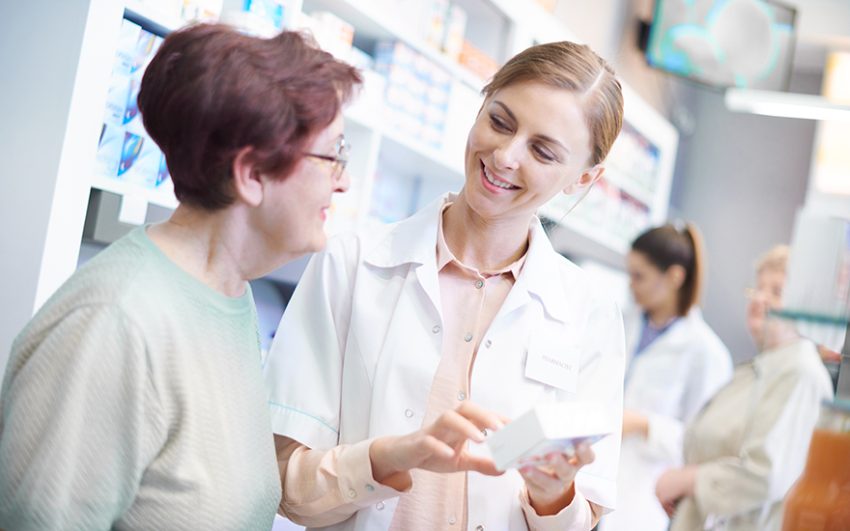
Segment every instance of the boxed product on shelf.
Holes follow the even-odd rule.
[[[449,4],[449,0],[431,0],[424,3],[424,14],[423,39],[428,45],[437,50],[441,51],[446,28],[446,20]]]
[[[455,61],[459,60],[463,45],[467,21],[467,15],[465,9],[453,3],[449,8],[447,13],[445,34],[442,43],[442,50],[449,58]]]
[[[392,223],[408,217],[416,212],[422,185],[422,177],[417,175],[407,179],[387,172],[375,172],[370,207],[370,216],[384,223]]]
[[[125,19],[122,24],[104,111],[102,128],[96,155],[95,170],[98,175],[147,188],[156,188],[169,178],[163,155],[144,128],[138,106],[137,99],[144,71],[163,40],[137,24]]]
[[[96,157],[95,166],[95,172],[99,175],[110,177],[117,177],[124,141],[125,130],[120,126],[104,123],[102,126]]]
[[[128,76],[143,72],[153,57],[162,42],[162,38],[144,29],[137,24],[123,18],[120,30],[115,62],[113,68],[113,76]]]
[[[187,22],[217,22],[222,12],[223,0],[183,0],[182,4],[181,15],[182,19]]]
[[[473,45],[468,40],[464,40],[458,60],[460,64],[482,79],[489,79],[498,69],[498,64],[495,60]]]
[[[164,158],[161,152],[150,137],[134,135],[126,132],[124,148],[118,170],[118,177],[125,182],[149,189],[158,188],[167,178],[167,169],[163,172]]]
[[[348,61],[351,53],[354,33],[354,27],[349,23],[330,12],[324,11],[312,13],[309,17],[312,20],[310,24],[310,28],[313,32],[315,38],[322,48],[341,60]],[[305,17],[301,17],[303,22]]]
[[[280,0],[245,0],[244,5],[244,11],[252,14],[268,22],[277,29],[283,29],[285,8],[284,2]]]
[[[444,70],[429,59],[417,53],[401,42],[395,41],[382,41],[376,46],[375,69],[386,77],[385,99],[386,121],[390,128],[405,135],[413,137],[432,147],[439,147],[444,133],[451,86],[451,78]]]
[[[106,110],[104,117],[104,123],[121,127],[138,134],[144,134],[144,128],[139,114],[137,100],[140,84],[138,77],[113,76],[107,93]]]

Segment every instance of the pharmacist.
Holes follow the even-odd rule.
[[[602,513],[614,508],[621,425],[624,342],[620,312],[580,269],[554,251],[535,213],[559,192],[579,196],[603,174],[602,163],[623,122],[621,88],[609,66],[587,47],[564,42],[532,47],[510,60],[484,89],[486,98],[470,132],[466,150],[466,182],[459,194],[442,197],[409,219],[370,234],[337,239],[311,261],[282,320],[265,369],[271,392],[271,412],[284,491],[281,507],[290,518],[304,525],[342,530],[406,529],[551,529],[590,530]],[[548,465],[499,474],[477,444],[490,431],[541,402],[578,400],[599,404],[610,420],[612,434],[592,447],[582,446],[571,459],[563,454],[548,456]]]

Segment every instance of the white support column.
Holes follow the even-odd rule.
[[[0,257],[0,291],[4,307],[0,323],[0,374],[4,371],[12,340],[32,315],[75,269],[80,245],[95,154],[124,3],[116,0],[29,0],[4,7],[0,19],[0,72],[4,73],[0,93],[0,181],[5,186],[0,198]]]

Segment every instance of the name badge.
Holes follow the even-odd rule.
[[[576,393],[580,358],[580,351],[576,346],[552,344],[545,344],[532,340],[528,352],[525,370],[525,377],[571,393]]]

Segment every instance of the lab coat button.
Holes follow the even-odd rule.
[[[488,339],[487,341],[486,339],[485,346],[486,348],[490,348],[492,345],[492,340]]]
[[[407,418],[411,418],[414,416],[414,412],[410,409],[406,409],[404,414]]]
[[[473,338],[473,336],[471,333],[467,333],[464,337],[464,341],[466,342],[470,342]]]
[[[438,334],[440,332],[441,328],[439,325],[435,325],[432,329],[432,331],[434,334]]]
[[[475,528],[476,530],[477,531],[484,531],[485,529],[483,525],[479,525]]]
[[[385,506],[383,502],[378,502],[376,505],[376,509],[380,511],[384,509]]]

